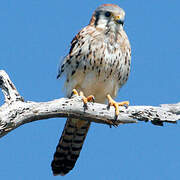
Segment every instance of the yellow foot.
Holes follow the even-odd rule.
[[[75,95],[79,96],[79,95],[76,89],[73,89],[72,92],[71,96]]]
[[[87,102],[89,102],[93,101],[94,103],[95,99],[93,95],[91,95],[87,97],[85,97],[83,92],[81,90],[80,92],[80,96],[81,96],[84,103],[84,106],[87,110]]]
[[[72,95],[71,96],[75,95],[80,96],[81,96],[84,103],[84,106],[87,110],[87,102],[93,101],[94,103],[95,99],[93,95],[91,95],[87,97],[85,97],[83,92],[81,90],[79,94],[78,91],[75,89],[72,90]]]
[[[129,101],[124,101],[119,103],[113,100],[109,94],[107,95],[108,103],[109,103],[108,107],[113,106],[114,106],[115,110],[115,119],[118,117],[119,113],[119,106],[124,106],[128,107],[129,105]]]

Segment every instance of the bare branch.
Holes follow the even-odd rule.
[[[23,99],[18,92],[16,88],[5,71],[1,70],[0,71],[0,88],[1,88],[5,98],[5,103],[9,103],[8,104],[15,101],[23,101]]]
[[[0,108],[0,137],[4,136],[9,132],[23,124],[39,120],[51,118],[64,117],[72,117],[90,121],[98,123],[118,126],[119,124],[136,123],[139,121],[143,121],[147,122],[149,121],[155,125],[163,126],[163,122],[176,123],[180,118],[180,103],[176,104],[165,105],[161,105],[161,107],[145,106],[129,106],[128,108],[120,107],[120,114],[116,120],[114,120],[115,116],[114,108],[107,109],[107,105],[95,103],[88,103],[88,109],[84,109],[83,103],[81,97],[74,96],[72,99],[65,98],[57,99],[52,101],[46,102],[25,102],[18,92],[14,85],[9,78],[5,71],[1,70],[0,73],[0,88],[2,88],[3,93],[5,97],[5,102]]]

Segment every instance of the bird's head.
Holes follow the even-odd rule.
[[[95,10],[95,11],[92,16],[90,23],[90,25],[94,26],[98,28],[105,29],[105,28],[116,29],[122,29],[124,24],[125,14],[124,10],[118,6],[113,4],[104,4],[100,6]]]

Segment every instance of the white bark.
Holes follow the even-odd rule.
[[[5,102],[0,108],[0,137],[4,136],[9,132],[23,124],[39,120],[51,118],[64,117],[73,117],[99,123],[118,126],[120,124],[132,123],[136,123],[142,121],[148,122],[149,121],[155,125],[163,125],[164,122],[175,123],[180,119],[180,103],[174,104],[164,104],[159,107],[149,106],[129,106],[128,108],[120,107],[120,113],[117,119],[114,120],[115,116],[114,107],[107,108],[107,105],[95,103],[88,103],[88,109],[84,109],[83,103],[81,97],[74,96],[74,97],[70,99],[66,98],[57,99],[52,101],[46,102],[36,102],[24,101],[18,92],[16,88],[4,70],[0,70],[0,88],[1,88],[5,98]]]

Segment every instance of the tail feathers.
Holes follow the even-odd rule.
[[[56,149],[56,151],[54,155],[54,158],[51,165],[52,166],[52,170],[54,175],[60,175],[64,176],[66,174],[71,170],[72,170],[78,158],[84,142],[86,136],[90,125],[90,123],[86,121],[75,119],[70,119],[67,119],[62,135]]]

